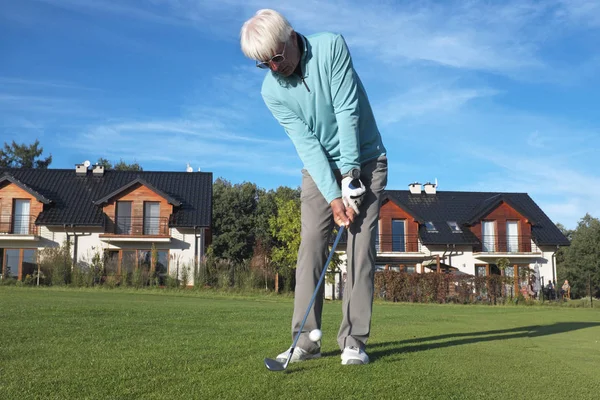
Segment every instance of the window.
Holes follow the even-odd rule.
[[[36,256],[36,251],[33,249],[23,249],[23,252],[21,268],[21,275],[23,280],[28,275],[33,276],[37,269]]]
[[[141,250],[109,250],[105,251],[105,269],[107,273],[112,273],[117,274],[120,266],[121,275],[130,274],[139,269],[143,271],[148,272],[152,270],[152,263],[154,263],[154,269],[159,279],[159,284],[163,285],[168,272],[169,250],[158,250],[156,253],[156,260],[153,260],[152,251],[148,249]],[[119,266],[119,257],[121,261]]]
[[[159,226],[160,206],[160,202],[144,202],[144,235],[159,235]]]
[[[495,221],[482,221],[482,239],[483,249],[482,247],[483,252],[495,252]]]
[[[455,221],[448,221],[447,223],[453,233],[462,233],[462,231],[457,222]]]
[[[2,275],[3,279],[23,279],[28,275],[33,276],[37,269],[36,256],[36,249],[0,249],[0,272]]]
[[[427,221],[425,224],[427,232],[430,233],[436,233],[438,232],[433,222],[431,221]]]
[[[117,201],[116,214],[116,222],[117,234],[123,234],[127,235],[131,234],[132,210],[132,202],[126,201]]]
[[[117,274],[119,265],[119,250],[106,250],[105,253],[104,266],[106,274]]]
[[[6,249],[5,252],[5,256],[3,268],[3,278],[6,279],[12,278],[13,279],[18,279],[19,269],[19,265],[20,253],[19,249]]]
[[[475,268],[475,275],[478,276],[482,276],[480,277],[486,276],[487,273],[485,265],[476,265]]]
[[[30,200],[14,200],[14,208],[13,231],[14,234],[20,234],[25,235],[29,234],[30,207]]]
[[[405,220],[392,220],[392,252],[406,252],[405,235]]]
[[[405,265],[404,272],[406,272],[408,274],[412,274],[416,273],[416,266],[411,265],[407,265],[406,267]]]
[[[136,250],[123,250],[121,258],[121,274],[128,273],[133,273],[135,270],[137,265],[136,254]]]
[[[518,221],[507,221],[506,226],[506,238],[507,252],[519,252],[518,229]]]

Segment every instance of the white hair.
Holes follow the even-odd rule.
[[[270,59],[275,53],[281,43],[287,42],[292,33],[293,29],[285,17],[275,10],[267,9],[260,9],[254,16],[244,23],[241,29],[240,36],[241,49],[245,55],[249,58],[260,61],[264,61]]]

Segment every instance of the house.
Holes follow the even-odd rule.
[[[437,185],[428,183],[423,186],[415,182],[406,190],[387,190],[383,196],[376,240],[376,270],[388,269],[410,273],[451,272],[478,276],[496,274],[518,277],[520,272],[527,268],[538,276],[540,282],[556,281],[556,253],[560,246],[569,246],[568,240],[528,194],[520,193],[437,191]],[[496,263],[501,258],[509,259],[509,267],[501,272]],[[525,283],[515,279],[514,293]],[[326,296],[331,298],[332,284],[326,287]]]
[[[205,253],[205,249],[210,243],[210,231],[212,216],[212,173],[198,172],[159,172],[106,170],[97,164],[90,169],[88,161],[71,169],[0,169],[0,272],[4,278],[22,279],[34,273],[41,249],[60,246],[68,240],[71,245],[71,254],[75,265],[85,265],[98,253],[108,261],[115,274],[133,270],[136,266],[148,264],[152,258],[151,249],[155,249],[155,266],[159,275],[180,274],[185,266],[192,266]]]

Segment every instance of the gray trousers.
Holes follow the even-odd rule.
[[[370,333],[373,296],[373,283],[375,264],[375,232],[378,223],[381,195],[387,183],[387,158],[383,156],[361,166],[361,180],[367,189],[358,215],[348,229],[347,256],[347,278],[343,293],[343,318],[338,335],[338,344],[341,349],[350,345],[364,348]],[[306,170],[303,170],[301,197],[301,242],[297,260],[294,312],[292,322],[292,339],[296,335],[316,286],[329,252],[329,237],[334,224],[331,208]],[[314,329],[321,329],[324,283],[310,312],[298,342],[298,346],[312,353],[319,351],[319,344],[309,340],[308,333]],[[338,180],[342,180],[339,171],[334,171]]]

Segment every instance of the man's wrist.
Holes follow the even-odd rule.
[[[359,168],[352,168],[351,170],[344,174],[343,173],[343,178],[345,178],[349,177],[353,179],[359,179],[360,177],[360,172],[361,172]]]

